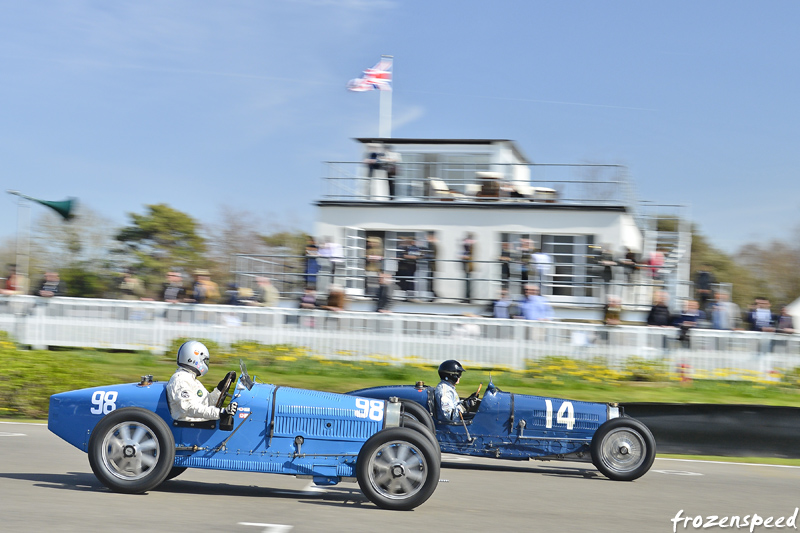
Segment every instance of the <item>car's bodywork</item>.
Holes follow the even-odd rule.
[[[400,405],[391,402],[252,382],[243,366],[242,376],[233,386],[233,398],[238,404],[238,410],[230,420],[199,422],[178,422],[172,419],[167,400],[166,383],[144,378],[140,383],[105,386],[62,393],[51,396],[48,428],[71,444],[88,453],[95,473],[110,488],[124,492],[149,490],[188,467],[197,468],[286,474],[310,478],[319,486],[357,480],[368,497],[382,507],[405,509],[414,507],[429,497],[438,479],[438,458],[429,447],[415,440],[419,433],[400,427]],[[385,442],[384,435],[391,435],[389,442],[401,442],[409,466],[414,463],[412,486],[396,487],[388,480],[375,479],[383,469],[392,469],[381,444],[370,457],[361,452],[366,443]],[[156,472],[156,460],[169,460],[168,473]],[[377,502],[365,488],[364,483],[385,494]],[[136,481],[149,476],[154,479],[143,485]],[[417,498],[405,498],[403,494],[411,489]],[[159,434],[160,418],[168,429]]]
[[[640,422],[624,416],[617,404],[594,403],[503,392],[490,382],[476,408],[454,421],[443,420],[439,415],[433,388],[424,384],[375,387],[354,391],[348,394],[379,399],[399,398],[406,406],[410,401],[420,405],[431,417],[442,452],[475,456],[512,459],[580,460],[593,462],[604,474],[613,479],[628,480],[640,477],[649,469],[655,454],[655,442],[649,430]]]

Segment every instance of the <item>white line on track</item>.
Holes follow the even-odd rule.
[[[282,533],[290,531],[294,527],[290,525],[276,524],[258,523],[240,522],[236,525],[249,526],[262,527],[262,533]]]
[[[0,421],[0,424],[21,425],[43,426],[46,426],[46,422],[39,423],[23,422],[22,422]]]
[[[26,434],[18,433],[12,433],[4,432],[0,432],[0,437],[16,437],[23,436],[21,437],[27,436]]]
[[[657,460],[666,461],[675,461],[695,463],[706,463],[713,464],[732,465],[749,466],[772,467],[783,468],[800,469],[800,466],[788,465],[763,464],[759,463],[746,463],[736,462],[716,461],[706,460],[688,459],[666,458],[657,458]]]

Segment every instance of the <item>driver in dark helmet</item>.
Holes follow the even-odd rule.
[[[209,352],[205,345],[197,341],[188,341],[181,345],[178,351],[177,358],[178,367],[167,384],[167,393],[168,403],[171,415],[174,420],[194,422],[209,420],[219,420],[221,413],[235,414],[238,407],[238,402],[231,402],[227,408],[219,408],[214,405],[225,391],[227,376],[220,382],[215,390],[209,393],[197,378],[205,375],[208,370]]]
[[[437,414],[440,420],[453,422],[457,422],[463,415],[467,413],[472,405],[471,397],[465,400],[460,400],[455,387],[460,381],[461,374],[465,371],[462,365],[457,360],[447,360],[440,364],[438,371],[441,380],[435,389],[435,395],[436,401],[439,411]]]

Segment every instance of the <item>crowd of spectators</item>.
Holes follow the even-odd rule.
[[[688,347],[691,343],[691,330],[698,328],[792,334],[795,330],[792,317],[784,305],[775,313],[768,298],[758,297],[743,312],[730,298],[727,292],[719,289],[710,266],[703,264],[696,274],[693,299],[687,299],[671,308],[667,291],[656,289],[646,321],[647,327],[674,328],[678,342]],[[431,302],[437,298],[435,283],[438,246],[434,233],[430,232],[420,242],[407,236],[400,239],[395,272],[385,271],[384,243],[373,235],[366,240],[364,297],[374,302],[374,312],[391,313],[396,300],[417,300],[422,295],[432,295]],[[502,242],[497,258],[500,274],[499,296],[490,302],[484,315],[492,318],[543,321],[555,320],[553,307],[541,290],[553,261],[529,239],[521,239],[518,245]],[[124,300],[158,300],[171,303],[214,304],[272,307],[281,306],[281,294],[268,277],[253,276],[250,287],[228,282],[224,291],[212,280],[209,271],[200,269],[193,272],[190,281],[178,270],[169,271],[155,299],[132,270],[122,274],[117,284],[115,297]],[[309,236],[303,266],[304,291],[295,305],[302,309],[320,309],[337,312],[348,309],[348,299],[340,280],[343,275],[344,256],[341,245],[326,236],[319,245]],[[594,274],[604,285],[601,321],[606,326],[622,325],[622,300],[611,288],[614,266],[628,283],[637,270],[644,269],[655,279],[659,260],[656,256],[643,265],[629,249],[615,259],[606,246],[593,246],[587,263],[595,267]],[[464,302],[471,302],[470,274],[473,270],[477,244],[474,234],[467,232],[458,246],[465,284]],[[43,298],[67,295],[67,286],[56,271],[47,271],[32,293]],[[7,265],[7,274],[0,288],[0,295],[25,294],[26,282],[17,274],[15,265]],[[519,297],[513,296],[512,285],[515,281],[512,272],[516,273],[522,290]],[[320,292],[318,288],[321,279],[327,279]]]

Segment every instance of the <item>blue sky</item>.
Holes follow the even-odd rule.
[[[393,134],[398,137],[502,138],[514,139],[534,162],[601,162],[627,164],[641,198],[662,203],[689,203],[691,217],[716,246],[731,251],[744,242],[774,237],[787,238],[800,221],[799,135],[800,48],[797,44],[800,3],[793,1],[601,1],[299,0],[245,1],[0,1],[0,186],[51,201],[73,196],[121,227],[129,212],[143,212],[145,204],[167,203],[213,225],[223,205],[238,206],[271,222],[311,230],[325,160],[352,160],[359,157],[353,137],[378,135],[378,93],[348,93],[344,85],[384,54],[394,54]],[[0,209],[0,241],[16,234],[16,198],[5,194]],[[35,219],[46,208],[31,209]]]

